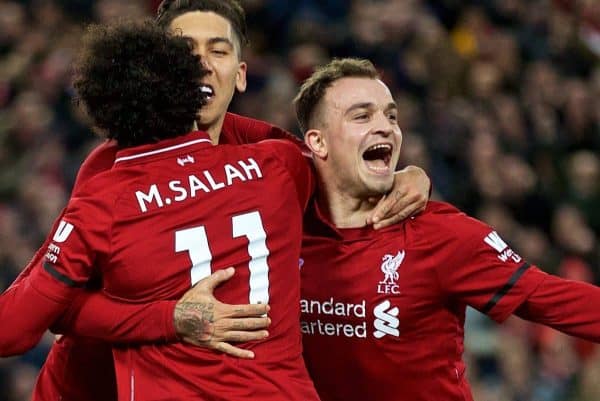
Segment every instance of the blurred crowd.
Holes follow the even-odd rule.
[[[435,198],[445,200],[492,225],[527,260],[563,277],[600,284],[600,0],[244,0],[252,41],[244,56],[249,65],[248,92],[235,98],[232,111],[274,123],[299,134],[291,102],[300,82],[318,65],[336,56],[368,57],[378,66],[399,104],[400,122],[404,135],[401,163],[422,166],[432,178]],[[110,21],[116,18],[152,16],[159,1],[141,0],[0,0],[0,291],[7,287],[31,258],[67,200],[80,163],[99,141],[73,100],[70,69],[85,23]],[[600,399],[600,347],[512,318],[500,327],[475,311],[468,315],[466,334],[470,381],[477,401],[590,401]],[[35,350],[20,358],[0,359],[0,401],[27,401],[38,370],[53,339],[49,334]]]

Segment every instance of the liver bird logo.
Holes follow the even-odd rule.
[[[403,250],[398,252],[395,256],[388,254],[384,255],[382,259],[381,270],[384,274],[384,280],[380,283],[385,284],[395,284],[399,277],[399,273],[397,271],[405,256],[405,251]]]

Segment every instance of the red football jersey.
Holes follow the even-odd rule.
[[[256,352],[256,360],[241,360],[186,344],[161,344],[113,349],[120,399],[167,400],[184,399],[239,400],[251,398],[265,400],[318,400],[303,363],[299,325],[299,273],[297,263],[300,251],[302,214],[312,191],[312,170],[295,145],[282,141],[271,141],[255,145],[213,147],[207,135],[196,132],[156,144],[127,149],[119,152],[113,168],[92,178],[75,191],[48,251],[44,268],[49,274],[71,286],[87,282],[93,267],[101,269],[105,292],[115,298],[141,303],[161,299],[177,299],[194,284],[215,270],[231,266],[236,267],[236,276],[215,291],[215,296],[226,303],[269,302],[271,323],[269,340],[244,344]],[[44,293],[44,282],[37,282],[35,288]],[[55,296],[53,286],[48,295]]]
[[[302,256],[301,327],[303,335],[305,361],[322,400],[434,401],[472,400],[463,362],[463,329],[466,305],[470,305],[498,321],[504,320],[534,291],[547,275],[521,260],[489,226],[469,217],[447,204],[431,202],[423,213],[400,224],[376,231],[371,228],[337,229],[327,223],[316,207],[311,207],[306,219]]]
[[[74,334],[62,336],[60,341],[54,344],[40,373],[34,392],[32,401],[53,401],[59,398],[64,401],[116,401],[117,394],[112,360],[111,345],[107,343],[79,337]],[[116,336],[123,342],[150,341],[155,337],[157,342],[161,337],[162,325],[155,324],[157,316],[164,315],[156,312],[156,306],[151,309],[139,304],[139,313],[133,314],[136,304],[120,305],[106,297],[96,295],[94,305],[90,302],[92,295],[81,294],[77,303],[73,304],[66,319],[61,322],[61,328],[70,333],[82,332],[87,333],[93,332],[97,337]],[[221,144],[241,144],[252,143],[267,139],[288,139],[302,147],[301,142],[291,134],[265,122],[227,112],[220,138]],[[98,146],[88,157],[82,165],[75,184],[75,188],[97,174],[108,169],[113,165],[117,148],[113,141]],[[50,237],[18,278],[23,280],[45,254]],[[58,227],[59,218],[53,231]],[[129,324],[123,325],[125,319]]]

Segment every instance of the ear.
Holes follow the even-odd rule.
[[[236,76],[236,87],[237,91],[241,93],[245,92],[247,84],[246,78],[247,70],[247,64],[244,62],[240,62],[238,66],[238,70]]]
[[[314,156],[322,159],[326,158],[328,154],[327,143],[326,137],[323,131],[315,129],[310,129],[305,133],[304,137],[305,143]]]

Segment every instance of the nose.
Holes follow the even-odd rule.
[[[212,67],[210,63],[207,58],[207,57],[200,55],[201,64],[202,68],[210,72],[212,72]]]
[[[373,128],[374,133],[381,135],[385,137],[393,135],[394,131],[397,127],[383,112],[378,112],[380,113],[376,113],[376,117],[374,119],[374,130]]]
[[[200,46],[196,45],[194,49],[194,54],[200,57],[200,59],[201,67],[206,70],[210,72],[212,72],[212,67],[207,56],[207,51],[203,48]]]

